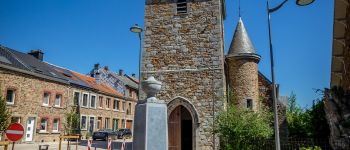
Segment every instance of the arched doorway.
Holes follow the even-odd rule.
[[[190,112],[184,106],[180,105],[179,105],[171,112],[169,117],[168,124],[169,144],[169,150],[192,150],[193,146],[193,120]]]

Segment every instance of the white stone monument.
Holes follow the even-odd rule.
[[[158,81],[152,76],[146,80],[141,83],[143,91],[147,94],[147,98],[144,100],[139,100],[138,104],[136,105],[135,112],[134,125],[133,150],[168,150],[168,139],[167,110],[167,106],[164,101],[156,99],[155,95],[160,91],[162,83]]]

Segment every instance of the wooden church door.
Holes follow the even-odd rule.
[[[169,150],[181,150],[181,106],[177,106],[171,113],[168,121],[168,125],[169,145]]]

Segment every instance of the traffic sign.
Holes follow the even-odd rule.
[[[5,134],[7,138],[8,139],[13,142],[15,142],[19,140],[23,137],[24,133],[24,129],[22,125],[18,123],[13,123],[6,129]]]

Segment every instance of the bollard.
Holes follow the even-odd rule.
[[[108,146],[107,150],[112,150],[111,143],[112,142],[111,138],[108,138]]]
[[[92,139],[90,137],[87,141],[89,142],[87,144],[88,150],[92,150],[91,147],[92,143]]]
[[[121,148],[121,150],[124,150],[126,146],[125,143],[125,137],[123,137],[123,142]]]

